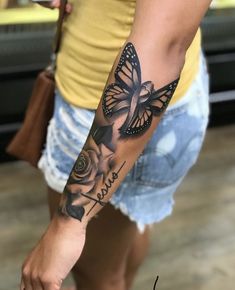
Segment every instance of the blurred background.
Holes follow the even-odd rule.
[[[210,78],[210,99],[211,111],[210,122],[205,143],[197,165],[193,168],[181,186],[176,196],[176,205],[173,215],[153,228],[151,247],[147,260],[140,270],[133,289],[141,290],[152,289],[155,277],[160,276],[157,289],[168,290],[172,289],[209,290],[235,290],[235,149],[235,0],[214,0],[202,24],[203,46],[207,59]],[[47,213],[45,184],[40,173],[24,162],[16,161],[5,153],[5,148],[16,131],[20,128],[36,75],[49,63],[51,47],[57,15],[57,11],[41,8],[27,0],[0,0],[0,259],[1,263],[0,278],[0,290],[18,290],[20,267],[25,256],[39,238],[48,223],[49,218]],[[67,284],[72,283],[69,278]]]

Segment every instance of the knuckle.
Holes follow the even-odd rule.
[[[23,272],[25,270],[26,266],[26,262],[24,262],[21,267],[21,271]]]
[[[60,290],[60,288],[61,284],[57,282],[54,281],[51,277],[52,276],[45,275],[41,275],[39,279],[41,283],[42,283],[44,287],[47,287],[54,290]]]
[[[31,278],[33,281],[37,281],[39,277],[37,273],[36,272],[32,272],[31,274]]]
[[[28,277],[30,273],[28,267],[24,266],[23,268],[22,266],[22,273],[23,277]]]
[[[51,279],[49,279],[51,278],[46,275],[41,275],[40,280],[43,284],[48,285],[52,283]]]

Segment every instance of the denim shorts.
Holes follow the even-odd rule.
[[[115,208],[118,208],[133,221],[135,221],[140,231],[143,231],[146,226],[160,221],[171,214],[174,202],[173,195],[186,174],[196,161],[202,145],[208,121],[209,109],[208,94],[208,75],[204,57],[201,53],[200,68],[193,82],[185,95],[175,104],[168,107],[152,137],[132,169],[128,174],[118,189],[113,195],[110,201]],[[56,91],[54,115],[49,123],[46,147],[39,162],[38,166],[44,174],[47,184],[53,189],[59,192],[62,192],[74,163],[85,142],[94,117],[94,111],[73,106],[65,101],[58,91]]]

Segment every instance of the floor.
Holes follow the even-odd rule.
[[[149,254],[136,279],[133,290],[147,290],[153,289],[153,285],[157,275],[160,276],[155,289],[168,290],[235,290],[235,277],[235,125],[224,127],[209,130],[201,155],[197,164],[191,171],[181,186],[176,196],[176,204],[173,215],[152,229],[152,240]],[[43,232],[48,221],[48,217],[45,194],[45,186],[39,173],[22,162],[0,164],[0,259],[1,263],[0,278],[0,290],[16,290],[18,286],[20,267],[25,255],[33,246]]]

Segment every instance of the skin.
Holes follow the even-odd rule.
[[[113,205],[107,204],[99,214],[98,218],[92,219],[89,224],[86,230],[86,244],[79,259],[73,268],[72,272],[76,286],[74,289],[99,290],[110,289],[110,285],[114,289],[130,289],[136,272],[143,261],[148,250],[149,240],[149,230],[147,227],[143,234],[138,231],[136,224],[118,210],[114,209]],[[49,189],[48,194],[48,198],[51,216],[56,212],[61,198],[61,194]]]
[[[60,0],[54,0],[50,2],[39,2],[40,5],[46,8],[53,9],[59,9],[60,7]],[[66,13],[70,14],[72,11],[72,5],[69,3],[67,3],[66,6]]]
[[[91,130],[83,149],[74,165],[63,194],[59,210],[60,215],[68,217],[72,217],[81,221],[93,216],[103,206],[105,206],[113,189],[120,181],[123,171],[128,167],[132,166],[135,159],[130,159],[128,155],[124,158],[124,148],[128,143],[128,148],[133,145],[133,150],[137,150],[136,154],[140,153],[138,148],[133,144],[140,140],[142,145],[145,145],[145,136],[156,118],[161,116],[170,100],[178,83],[178,79],[160,89],[156,90],[153,83],[149,81],[142,82],[140,65],[137,53],[133,44],[129,42],[125,46],[121,54],[119,62],[114,73],[114,81],[110,81],[105,90],[99,108],[100,114],[95,117]],[[130,153],[129,149],[125,151]]]
[[[131,33],[116,59],[105,89],[96,113],[95,120],[83,149],[77,160],[71,173],[61,199],[59,209],[52,219],[45,233],[24,263],[22,270],[21,290],[55,290],[60,289],[63,281],[80,257],[85,243],[88,222],[103,208],[124,178],[156,129],[164,110],[153,115],[151,121],[146,130],[136,133],[132,136],[126,136],[127,129],[131,126],[133,118],[136,114],[136,110],[143,99],[143,91],[147,92],[147,98],[152,102],[157,91],[164,87],[170,88],[170,84],[177,80],[183,67],[186,52],[211,1],[207,0],[202,1],[192,0],[185,1],[177,0],[173,2],[169,0],[137,0],[136,13]],[[126,108],[122,110],[118,109],[111,114],[106,110],[109,105],[107,90],[112,84],[119,85],[124,89],[125,85],[121,84],[117,77],[117,68],[121,65],[123,54],[129,43],[136,49],[131,55],[138,56],[141,79],[137,82],[133,80],[137,78],[132,77],[132,83],[138,83],[128,96]],[[84,175],[88,169],[93,179],[88,181]],[[143,89],[142,85],[146,82],[151,82],[151,86],[147,85]],[[119,77],[125,79],[124,83],[128,82],[125,76]],[[108,131],[107,126],[111,127]]]

